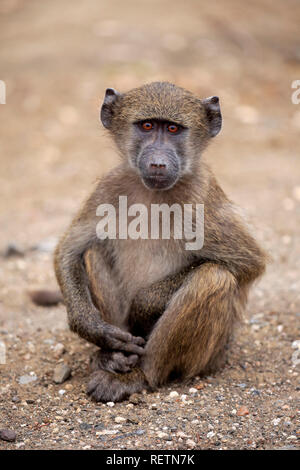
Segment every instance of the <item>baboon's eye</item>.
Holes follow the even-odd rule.
[[[178,126],[174,124],[170,124],[167,128],[170,133],[177,133],[179,131],[179,127]]]
[[[142,125],[143,130],[148,131],[152,130],[153,126],[154,125],[150,122],[143,122]]]

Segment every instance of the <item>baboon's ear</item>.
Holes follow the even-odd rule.
[[[217,135],[220,131],[222,126],[222,117],[220,109],[219,100],[218,96],[213,96],[202,100],[201,101],[205,108],[207,116],[210,136],[213,137]]]
[[[104,100],[101,108],[100,115],[101,121],[104,127],[108,129],[111,127],[112,120],[113,114],[113,107],[116,100],[120,95],[121,94],[112,88],[107,88],[105,94]]]

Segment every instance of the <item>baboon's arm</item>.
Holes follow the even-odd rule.
[[[119,328],[108,323],[105,319],[109,318],[111,306],[107,299],[99,306],[102,310],[98,310],[92,301],[87,274],[84,263],[84,254],[94,243],[102,243],[96,237],[96,222],[92,224],[91,220],[95,220],[97,217],[88,217],[89,211],[83,210],[84,217],[80,216],[75,218],[69,229],[57,247],[55,254],[55,272],[63,295],[67,310],[69,323],[72,330],[88,341],[106,349],[111,349],[125,351],[136,354],[142,354],[144,350],[140,347],[144,342],[142,338],[135,337]],[[104,260],[101,267],[103,282],[110,283],[110,286],[103,286],[103,291],[108,291],[108,287],[113,291],[113,281],[109,275],[109,270]],[[110,301],[113,302],[113,294]]]
[[[250,284],[259,276],[263,274],[268,257],[250,233],[246,224],[242,217],[227,198],[213,177],[212,178],[205,205],[205,227],[204,246],[199,252],[199,256],[225,266],[235,277],[240,285],[245,285]]]
[[[207,259],[223,265],[234,275],[237,280],[239,285],[245,285],[250,284],[258,277],[264,273],[267,255],[261,249],[254,239],[240,222],[231,218],[230,220],[224,220],[215,224],[211,228],[208,223],[206,229],[208,235],[205,240],[204,246],[201,251],[203,256]]]

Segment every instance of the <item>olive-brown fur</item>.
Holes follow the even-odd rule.
[[[98,181],[97,186],[83,206],[58,245],[55,255],[56,274],[67,308],[70,328],[82,337],[100,347],[92,362],[92,377],[87,391],[96,401],[116,401],[124,399],[132,393],[161,385],[174,377],[188,378],[216,370],[224,361],[224,353],[236,324],[241,317],[251,283],[264,272],[266,256],[250,233],[238,212],[223,192],[202,156],[203,151],[213,133],[212,122],[219,124],[218,100],[201,100],[189,92],[172,84],[156,82],[130,91],[124,94],[110,94],[105,110],[106,124],[121,152],[122,163]],[[119,195],[127,196],[129,205],[140,202],[150,209],[151,204],[205,204],[205,236],[201,250],[187,251],[183,240],[172,239],[144,240],[99,240],[96,235],[96,209],[99,204],[108,203],[118,207]],[[152,118],[178,123],[188,129],[188,136],[184,144],[184,155],[189,163],[175,185],[166,191],[146,189],[133,163],[132,155],[135,151],[132,127],[135,122]]]

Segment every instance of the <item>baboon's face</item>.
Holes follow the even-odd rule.
[[[209,139],[217,135],[221,128],[221,115],[218,97],[212,97],[201,100],[185,90],[169,83],[161,82],[155,82],[122,94],[111,88],[107,89],[101,111],[101,120],[104,126],[111,131],[113,137],[119,148],[122,155],[139,174],[146,187],[153,190],[166,190],[172,188],[181,176],[194,171],[199,163],[201,153],[208,143]]]
[[[137,168],[143,182],[148,189],[165,190],[171,188],[177,181],[182,171],[183,164],[184,142],[187,137],[187,129],[180,125],[172,122],[154,119],[147,119],[133,124],[132,141],[131,147],[132,151],[130,156],[131,164]]]

